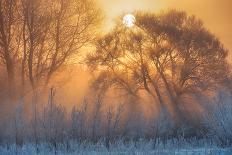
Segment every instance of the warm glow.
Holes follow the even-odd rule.
[[[103,26],[101,30],[103,32],[107,30],[111,30],[115,23],[115,19],[123,13],[132,13],[138,11],[151,12],[158,13],[165,10],[174,9],[187,11],[188,15],[194,15],[203,20],[205,26],[212,32],[217,36],[221,38],[219,39],[224,43],[225,47],[232,51],[232,29],[231,31],[232,23],[231,17],[232,11],[231,7],[232,5],[232,0],[224,0],[220,1],[216,0],[135,0],[97,0],[99,4],[106,14],[106,22]],[[230,51],[229,58],[232,63],[232,55]]]
[[[123,19],[123,24],[128,27],[133,27],[135,23],[136,20],[134,15],[130,14],[128,14],[124,16]]]

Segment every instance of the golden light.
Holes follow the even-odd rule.
[[[135,23],[136,19],[134,15],[130,14],[126,14],[123,18],[123,24],[128,27],[133,27]]]

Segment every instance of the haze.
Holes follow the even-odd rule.
[[[184,153],[189,154],[232,154],[232,39],[231,0],[85,0],[0,0],[0,154],[112,154],[152,154],[179,155]]]
[[[105,31],[106,29],[109,31],[114,27],[115,21],[118,16],[137,11],[159,12],[164,10],[171,9],[184,10],[190,15],[194,15],[202,20],[203,20],[205,27],[209,29],[213,33],[215,34],[229,51],[228,61],[231,62],[232,58],[232,53],[231,55],[232,47],[232,22],[231,18],[232,12],[232,1],[228,0],[220,0],[222,1],[214,0],[195,0],[191,1],[187,0],[98,0],[100,8],[103,9],[104,13],[105,21],[101,28]],[[84,93],[88,90],[87,88],[89,83],[89,79],[90,75],[86,71],[79,71],[81,74],[81,76],[76,76],[71,79],[75,79],[75,82],[69,82],[65,87],[67,88],[64,90],[71,90],[66,94],[71,101],[81,100]],[[73,85],[74,87],[76,91],[73,91]],[[71,107],[72,103],[67,107]],[[80,68],[76,69],[80,70]]]
[[[111,27],[115,18],[123,13],[130,13],[136,10],[149,11],[158,12],[162,10],[173,8],[186,11],[189,15],[195,15],[199,18],[203,20],[206,27],[218,37],[231,52],[232,48],[232,21],[231,17],[232,13],[232,0],[192,0],[193,1],[185,0],[98,0],[104,11],[106,15],[107,21],[105,27]],[[230,58],[231,60],[231,53]]]

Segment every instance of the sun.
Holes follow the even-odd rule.
[[[136,19],[134,15],[132,14],[126,14],[123,18],[123,24],[128,27],[129,27],[129,28],[134,26],[135,24]]]

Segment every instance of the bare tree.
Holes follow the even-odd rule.
[[[223,83],[223,82],[229,75],[219,76],[228,71],[228,65],[225,58],[226,58],[228,51],[223,46],[218,39],[205,28],[200,20],[195,18],[194,16],[188,17],[185,12],[181,12],[172,10],[163,15],[161,19],[152,14],[138,14],[138,27],[148,33],[151,38],[152,45],[150,47],[150,54],[155,63],[160,74],[168,90],[170,90],[170,94],[179,96],[183,93],[189,92],[191,93],[199,89],[204,90]],[[165,70],[170,71],[170,75],[165,74]]]
[[[205,113],[203,114],[205,119],[204,120],[204,125],[208,128],[209,132],[208,134],[210,135],[214,135],[215,140],[219,143],[218,144],[224,147],[226,146],[230,146],[232,142],[231,135],[232,135],[231,128],[231,112],[232,108],[231,103],[231,96],[228,96],[227,92],[222,92],[224,91],[220,92],[219,92],[217,97],[213,99],[210,103],[205,104]]]
[[[23,114],[24,106],[23,102],[20,102],[17,106],[15,110],[14,120],[15,140],[15,144],[18,146],[22,147],[24,142],[24,138],[25,134],[24,135],[25,130],[25,126],[26,124],[24,119],[25,119]]]
[[[99,9],[98,9],[94,0],[56,0],[48,2],[43,0],[22,0],[18,1],[14,0],[6,1],[8,0],[0,0],[0,52],[1,64],[3,64],[7,71],[8,87],[8,92],[11,97],[16,96],[18,92],[16,88],[15,79],[19,79],[16,77],[21,77],[21,87],[20,94],[23,98],[26,84],[30,84],[34,92],[38,86],[44,85],[48,85],[50,80],[57,71],[67,63],[73,63],[73,58],[78,59],[78,53],[80,53],[83,47],[88,45],[95,37],[98,24],[101,20],[101,14]],[[26,82],[28,78],[30,82]],[[17,72],[19,68],[21,71]]]
[[[88,112],[87,114],[88,103],[86,99],[85,98],[82,104],[80,109],[78,109],[75,105],[72,109],[71,116],[71,128],[72,134],[71,134],[73,139],[79,139],[80,142],[84,140],[85,137],[86,139],[86,135],[87,131],[86,133],[87,123],[87,118]]]
[[[33,90],[37,87],[39,81],[43,75],[45,71],[44,64],[43,64],[46,59],[46,49],[48,38],[48,31],[51,27],[50,28],[52,18],[49,11],[45,11],[49,9],[49,7],[42,2],[44,1],[32,0],[22,0],[22,15],[23,33],[22,64],[22,83],[24,83],[25,69],[29,70],[26,72],[29,78],[31,86],[32,86]],[[27,67],[25,67],[25,62],[27,62]]]
[[[106,146],[109,150],[110,144],[111,141],[115,139],[118,134],[120,126],[122,115],[123,109],[124,111],[123,107],[124,109],[124,104],[120,104],[117,108],[115,108],[111,106],[109,106],[108,111],[106,113],[106,137],[105,144],[106,142]]]
[[[17,10],[18,5],[18,1],[12,0],[9,1],[5,0],[1,0],[0,3],[0,57],[2,61],[5,65],[8,77],[8,87],[9,91],[8,92],[11,98],[14,97],[15,85],[15,64],[18,53],[19,48],[18,47],[18,40],[19,40],[18,36],[18,31],[19,27],[16,26],[19,22],[17,18],[19,17]]]
[[[81,48],[89,43],[94,39],[95,29],[101,19],[100,15],[100,11],[96,8],[94,0],[77,0],[79,1],[71,0],[66,1],[62,0],[57,0],[55,4],[59,6],[54,12],[53,29],[55,30],[51,32],[52,42],[52,50],[50,54],[51,60],[48,65],[47,82],[48,83],[53,73],[57,71],[66,61],[76,54],[80,52]]]
[[[98,141],[97,140],[97,136],[99,136],[99,131],[101,120],[101,112],[103,104],[102,97],[103,96],[99,96],[94,103],[93,112],[91,127],[91,137],[94,142]]]
[[[45,138],[49,144],[50,143],[54,148],[55,150],[55,154],[57,152],[58,146],[59,143],[63,143],[68,134],[67,133],[67,114],[65,108],[57,103],[55,100],[55,92],[54,88],[50,89],[50,90],[48,102],[45,107],[43,117],[43,127],[45,134],[46,137]]]
[[[180,108],[181,101],[180,99],[182,95],[190,94],[196,91],[203,91],[221,85],[226,76],[227,64],[226,60],[227,52],[218,39],[204,28],[201,22],[194,17],[188,17],[185,12],[171,11],[159,15],[151,14],[137,14],[137,22],[135,27],[129,28],[119,24],[113,31],[98,40],[96,44],[97,50],[89,55],[87,59],[87,63],[90,67],[101,70],[98,82],[107,81],[111,87],[121,87],[132,95],[144,91],[151,95],[160,105],[161,109],[166,107],[178,124],[186,120],[185,119]],[[225,75],[223,77],[219,75]]]

